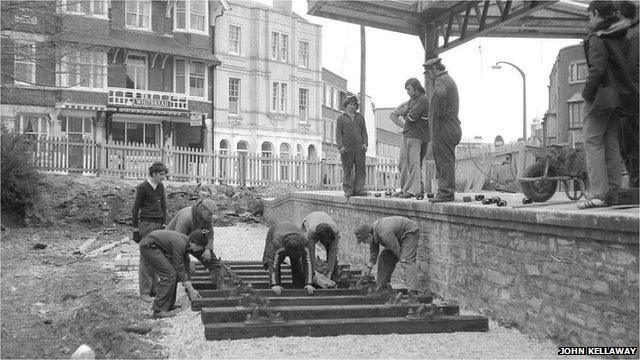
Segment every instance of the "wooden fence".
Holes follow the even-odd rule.
[[[101,144],[86,140],[81,142],[42,137],[33,141],[33,151],[35,163],[42,171],[52,173],[142,179],[148,177],[148,169],[154,162],[161,161],[169,168],[168,180],[207,182],[246,186],[285,184],[304,189],[340,189],[342,185],[342,167],[339,159],[314,160],[297,157],[267,157],[243,153],[236,154],[207,152],[201,149],[182,147],[167,147],[117,142]],[[464,184],[465,190],[479,191],[488,175],[501,181],[514,178],[527,164],[534,162],[530,145],[520,144],[508,144],[498,152],[481,152],[459,157],[456,161],[456,177],[458,182]],[[372,190],[392,189],[399,187],[399,171],[397,162],[377,160],[366,162],[366,188]],[[436,174],[434,161],[426,161],[424,165],[425,191],[432,191],[431,183]],[[505,162],[507,154],[511,154],[511,162]]]

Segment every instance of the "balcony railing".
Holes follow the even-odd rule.
[[[135,108],[152,108],[166,110],[188,110],[188,99],[186,95],[173,93],[123,88],[109,88],[108,105],[125,106]]]

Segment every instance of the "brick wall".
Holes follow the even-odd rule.
[[[501,322],[533,334],[550,338],[562,345],[597,346],[604,345],[638,346],[638,215],[574,212],[553,212],[541,210],[519,210],[491,207],[474,207],[457,204],[434,205],[421,202],[409,202],[372,198],[353,198],[347,202],[342,196],[314,193],[293,193],[265,203],[265,218],[270,222],[280,219],[291,219],[298,223],[307,213],[318,210],[327,212],[340,225],[342,238],[340,258],[355,263],[365,263],[368,254],[366,246],[356,246],[352,230],[358,224],[393,215],[405,216],[417,222],[421,230],[421,242],[418,250],[419,278],[422,286],[435,292],[447,300],[458,301],[463,308],[485,314]]]

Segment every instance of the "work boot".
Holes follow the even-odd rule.
[[[159,319],[171,317],[175,316],[176,314],[170,311],[154,311],[152,315],[152,318],[157,319]]]
[[[148,302],[150,303],[154,301],[155,300],[154,297],[153,297],[148,294],[141,294],[140,297],[140,299],[146,302]]]
[[[402,199],[408,199],[414,197],[414,195],[410,193],[403,193],[398,196],[398,197]]]
[[[448,197],[444,197],[439,195],[431,199],[428,199],[429,202],[434,203],[453,202],[454,202],[454,197],[452,196]]]

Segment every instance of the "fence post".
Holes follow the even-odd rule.
[[[242,152],[238,155],[240,155],[238,159],[238,174],[239,180],[238,178],[239,186],[241,187],[245,187],[246,185],[246,172],[247,158],[247,154],[243,152]]]

